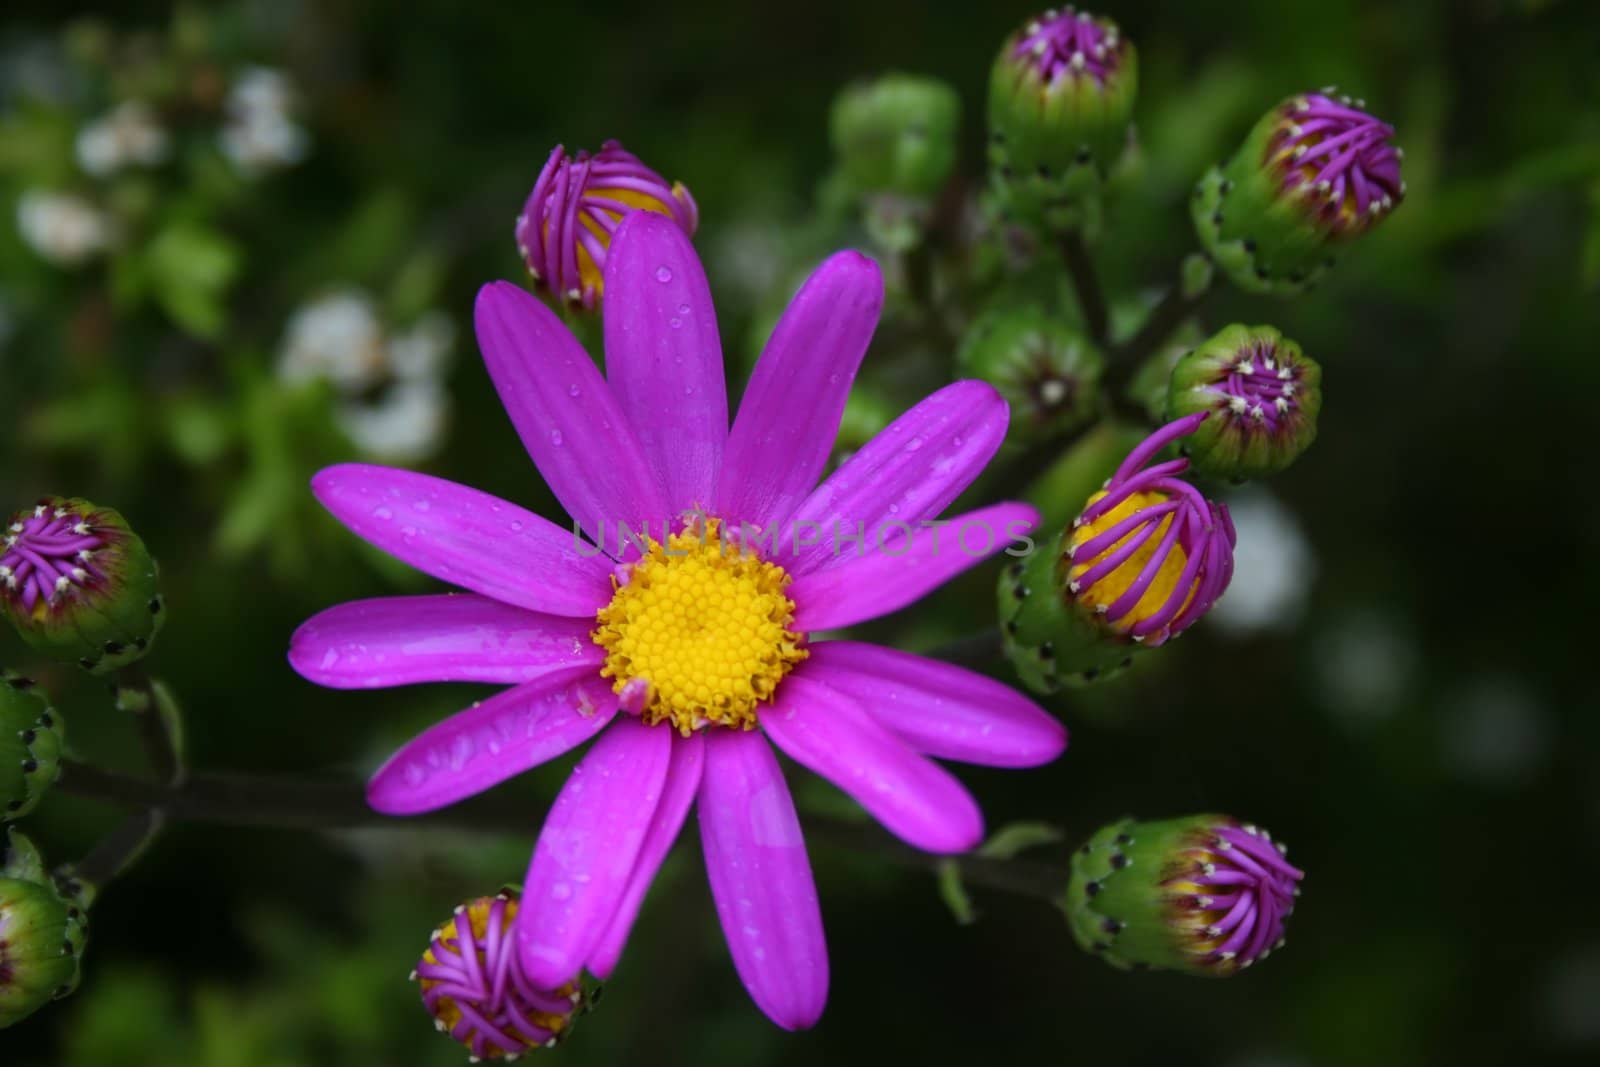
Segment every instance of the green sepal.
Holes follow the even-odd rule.
[[[0,822],[18,819],[32,811],[59,776],[64,730],[60,715],[47,705],[29,680],[14,676],[0,678]]]
[[[13,826],[0,826],[0,879],[12,879],[43,884],[50,884],[42,856],[33,842]]]
[[[1036,693],[1049,694],[1068,686],[1087,685],[1118,673],[1129,665],[1140,646],[1100,628],[1090,613],[1067,596],[1062,574],[1064,533],[1040,542],[1035,551],[1004,569],[997,585],[997,606],[1004,650],[1022,682]]]
[[[1213,835],[1216,826],[1233,822],[1224,816],[1206,814],[1159,821],[1138,821],[1128,817],[1103,827],[1072,855],[1068,888],[1059,903],[1079,947],[1122,969],[1149,968],[1212,975],[1217,971],[1193,966],[1194,956],[1185,949],[1187,933],[1172,921],[1171,897],[1163,884],[1177,874],[1185,852]]]

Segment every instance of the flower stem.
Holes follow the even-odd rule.
[[[1209,287],[1193,293],[1186,293],[1181,285],[1174,285],[1151,312],[1137,333],[1113,351],[1103,386],[1111,396],[1120,396],[1141,365],[1165,342],[1183,321],[1198,310],[1205,300]]]
[[[930,658],[969,668],[981,669],[999,663],[1004,655],[1001,635],[999,628],[991,628],[960,637],[940,645],[923,654]]]
[[[175,731],[181,728],[175,719],[169,719],[169,710],[157,684],[136,665],[130,665],[119,670],[111,689],[117,709],[132,715],[136,723],[141,743],[152,771],[160,781],[177,784],[185,774],[181,752],[181,742]]]
[[[1062,234],[1060,245],[1064,260],[1080,307],[1094,343],[1103,348],[1109,341],[1109,312],[1095,267],[1079,230],[1071,229]]]
[[[536,828],[522,799],[484,795],[444,811],[401,819],[368,808],[361,782],[197,773],[182,783],[165,786],[73,761],[65,761],[57,788],[67,793],[138,809],[140,813],[123,825],[164,816],[173,820],[230,825],[330,830],[361,828],[446,828],[460,832],[528,834]],[[806,830],[819,841],[888,859],[901,865],[936,872],[947,859],[956,863],[964,880],[973,885],[1041,899],[1055,899],[1067,881],[1067,870],[1047,864],[972,854],[950,857],[924,853],[906,846],[869,824],[814,814],[805,818]],[[109,868],[117,854],[108,848],[98,867]],[[99,847],[78,868],[87,879],[89,861],[102,851]]]
[[[152,808],[127,817],[109,834],[96,844],[84,858],[70,867],[70,878],[87,883],[97,892],[133,863],[144,850],[158,836],[165,824],[165,818],[161,810]]]

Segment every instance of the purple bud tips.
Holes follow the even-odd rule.
[[[569,1031],[574,1014],[586,1006],[583,996],[575,980],[552,991],[535,987],[523,974],[511,929],[519,904],[519,894],[507,889],[495,897],[479,898],[456,908],[453,917],[437,930],[412,976],[419,983],[424,1004],[434,1018],[436,1027],[467,1048],[474,1059],[514,1059],[528,1050],[555,1045]]]
[[[682,183],[669,183],[614,140],[606,142],[597,154],[580,151],[572,158],[561,145],[552,150],[515,225],[517,245],[535,283],[561,301],[593,311],[602,297],[604,267],[611,239],[623,217],[636,210],[652,211],[672,219],[691,237],[698,227],[698,208],[688,189]]]
[[[0,609],[31,646],[56,658],[71,661],[99,674],[142,658],[165,619],[155,564],[142,543],[116,511],[76,499],[48,498],[12,516],[0,537]]]
[[[989,159],[1000,206],[1020,220],[1056,228],[1086,226],[1098,216],[1094,206],[1105,172],[1119,160],[1130,139],[1132,111],[1137,91],[1136,50],[1111,20],[1068,8],[1044,12],[1005,41],[992,69],[989,98]]]
[[[1163,447],[1195,432],[1208,416],[1204,412],[1174,421],[1153,434],[1129,454],[1100,493],[1093,495],[1069,532],[1060,563],[1068,597],[1109,632],[1155,647],[1188,628],[1206,612],[1224,592],[1231,577],[1234,534],[1225,506],[1208,501],[1192,486],[1176,477],[1187,469],[1190,461],[1182,458],[1146,466]]]
[[[1264,958],[1283,943],[1286,920],[1291,913],[1303,873],[1287,861],[1284,848],[1265,831],[1226,816],[1204,815],[1148,822],[1125,819],[1103,828],[1073,856],[1071,879],[1062,904],[1078,944],[1118,967],[1175,970],[1202,976],[1228,977]]]
[[[1203,245],[1238,285],[1252,291],[1286,294],[1301,291],[1331,264],[1330,245],[1359,237],[1389,214],[1404,198],[1400,150],[1393,145],[1394,128],[1362,110],[1364,102],[1317,92],[1291,97],[1260,120],[1232,160],[1208,173],[1195,190],[1191,213]]]
[[[1095,681],[1129,664],[1135,652],[1160,646],[1195,623],[1222,596],[1232,576],[1235,533],[1225,505],[1215,504],[1178,476],[1191,466],[1186,457],[1152,463],[1160,451],[1194,432],[1209,416],[1203,411],[1169,423],[1135,446],[1053,546],[1014,565],[1002,576],[999,589],[1000,616],[1006,651],[1023,680],[1033,689],[1048,693],[1061,685]]]
[[[1288,467],[1315,439],[1322,398],[1320,366],[1304,355],[1299,346],[1272,327],[1229,326],[1182,358],[1170,377],[1166,410],[1171,419],[1204,412],[1211,415],[1195,431],[1183,449],[1200,475],[1234,481],[1269,475]]]
[[[58,777],[62,743],[62,724],[59,714],[45,704],[29,679],[6,675],[0,678],[0,822],[13,820],[28,814]]]
[[[0,1030],[22,1020],[53,999],[69,995],[79,982],[81,956],[87,937],[87,919],[79,904],[62,898],[51,884],[3,875],[0,879]]]

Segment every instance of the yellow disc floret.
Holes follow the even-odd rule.
[[[1125,561],[1091,585],[1076,589],[1075,598],[1101,615],[1129,590],[1163,543],[1174,517],[1170,513],[1158,519],[1159,525]],[[1116,629],[1125,630],[1154,614],[1167,604],[1176,589],[1186,563],[1186,555],[1181,543],[1174,542],[1154,578],[1133,608],[1112,623]],[[1164,492],[1135,492],[1113,508],[1070,531],[1070,545],[1074,550],[1138,512],[1161,504],[1170,499]],[[1074,554],[1068,576],[1069,582],[1078,582],[1094,565],[1123,546],[1145,528],[1142,524],[1093,558],[1084,558]],[[1091,506],[1107,494],[1102,491],[1091,496],[1086,506]]]
[[[608,652],[602,675],[613,679],[618,694],[641,682],[648,688],[642,715],[645,723],[671,722],[685,735],[710,723],[749,729],[756,725],[758,704],[771,699],[780,681],[807,655],[803,636],[791,629],[796,607],[783,592],[791,577],[779,566],[761,560],[749,547],[723,542],[719,520],[711,519],[670,536],[664,545],[650,538],[644,556],[633,565],[626,584],[617,583],[613,598],[597,615],[593,640]]]

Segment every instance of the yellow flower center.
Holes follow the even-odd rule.
[[[617,583],[612,600],[598,612],[592,639],[608,652],[602,675],[612,679],[619,695],[640,682],[647,690],[642,715],[647,724],[669,721],[684,735],[711,724],[750,729],[756,725],[758,704],[771,699],[783,677],[807,656],[803,636],[791,629],[796,607],[783,591],[791,579],[781,567],[761,560],[749,547],[723,543],[719,521],[710,519],[669,537],[665,545],[649,538],[644,556],[632,566],[627,584]]]
[[[672,219],[672,207],[653,195],[631,189],[592,186],[585,195],[623,203],[632,209],[650,211]],[[596,263],[584,243],[578,242],[577,257],[580,279],[585,287],[592,287],[596,294],[603,294],[603,270]],[[613,231],[623,214],[606,208],[599,208],[611,221],[610,229],[603,226],[585,210],[579,210],[578,222],[587,229],[607,248]],[[673,195],[678,196],[682,183],[674,183]]]
[[[1160,519],[1157,527],[1131,556],[1092,585],[1079,589],[1075,595],[1078,601],[1099,613],[1107,609],[1127,592],[1159,549],[1173,519],[1172,513]],[[1168,552],[1155,577],[1132,610],[1109,624],[1116,630],[1126,630],[1159,611],[1173,595],[1186,563],[1186,555],[1180,543],[1175,542]],[[1142,492],[1133,494],[1092,521],[1072,529],[1069,544],[1076,549],[1135,513],[1165,503],[1170,498],[1163,492]],[[1074,556],[1068,574],[1069,581],[1077,581],[1095,564],[1120,548],[1145,528],[1140,525],[1093,558]],[[1103,490],[1090,497],[1085,507],[1091,506],[1107,494]]]

